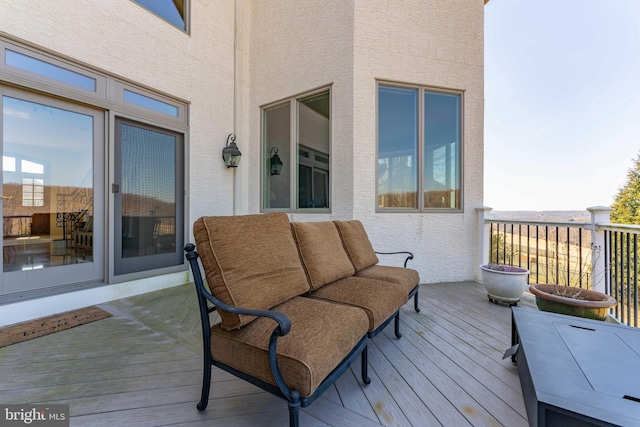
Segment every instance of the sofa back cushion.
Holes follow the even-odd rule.
[[[204,268],[207,282],[212,294],[221,301],[235,307],[266,310],[310,290],[291,231],[291,227],[287,214],[283,212],[256,215],[203,217],[194,222],[194,235],[198,252]],[[219,310],[222,321],[221,326],[227,330],[236,329],[252,321],[256,317],[233,314]]]
[[[357,273],[358,272],[379,262],[379,260],[375,252],[362,223],[357,220],[351,220],[347,221],[333,221],[336,227],[342,240],[345,250]]]
[[[314,290],[334,281],[354,275],[355,271],[344,249],[339,235],[335,226],[329,221],[322,222],[292,222],[291,224],[302,262],[306,271],[311,289]]]

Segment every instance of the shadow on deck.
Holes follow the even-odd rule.
[[[201,334],[195,292],[191,284],[178,287],[112,302],[103,306],[113,317],[0,349],[0,403],[64,403],[70,405],[71,426],[159,426],[163,425],[280,426],[289,422],[286,402],[214,367],[210,400],[207,410],[199,413],[195,407],[200,395],[202,364]],[[369,343],[370,385],[365,387],[359,380],[359,360],[319,399],[301,412],[300,424],[304,426],[470,426],[528,426],[517,370],[509,359],[502,360],[503,353],[510,345],[510,308],[489,303],[482,285],[472,282],[422,285],[420,292],[421,313],[415,313],[410,302],[403,307],[401,317],[403,338],[397,340],[391,326]],[[525,296],[520,305],[535,308],[534,300]]]

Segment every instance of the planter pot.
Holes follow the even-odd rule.
[[[486,265],[481,265],[481,279],[487,291],[487,295],[490,301],[505,303],[512,305],[516,305],[525,290],[527,286],[527,279],[529,271],[526,269],[508,266],[499,266],[504,270],[497,270],[490,268]]]
[[[537,305],[539,310],[558,313],[599,320],[605,320],[607,316],[609,309],[617,304],[617,300],[610,296],[596,291],[571,287],[548,284],[536,284],[528,286],[530,290],[535,296]],[[564,295],[572,295],[576,292],[580,292],[580,299],[572,298]]]

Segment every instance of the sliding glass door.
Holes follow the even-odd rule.
[[[115,181],[112,187],[114,195],[114,272],[116,276],[148,270],[177,266],[183,264],[184,226],[184,135],[180,133],[116,117],[115,124]]]
[[[103,155],[104,113],[99,110],[8,88],[1,88],[3,173],[2,201],[3,235],[2,278],[0,288],[0,296],[18,293],[41,291],[56,287],[104,281],[104,231],[93,224],[104,224]]]

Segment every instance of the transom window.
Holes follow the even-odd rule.
[[[293,98],[263,108],[262,132],[263,172],[263,209],[273,209],[289,211],[327,211],[330,207],[330,89],[324,89],[319,91]]]
[[[96,91],[96,79],[71,70],[9,49],[5,49],[5,64],[49,78],[84,89],[94,92]]]
[[[462,92],[435,90],[429,88],[378,84],[378,125],[377,204],[378,210],[409,210],[424,211],[461,210],[462,136]]]

